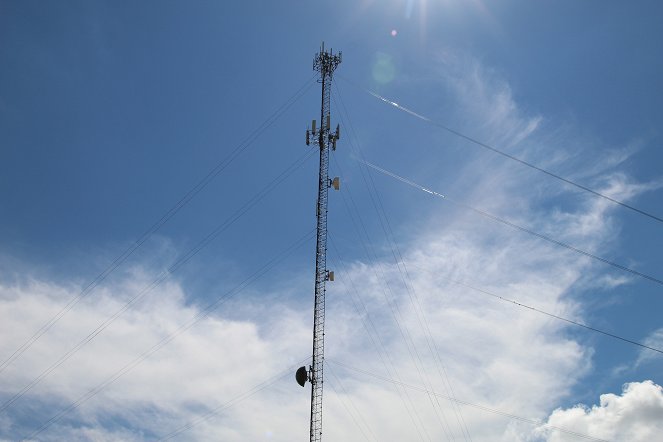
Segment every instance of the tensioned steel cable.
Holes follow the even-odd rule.
[[[399,110],[435,126],[488,150],[545,174],[558,180],[616,204],[650,218],[659,222],[663,222],[663,218],[623,202],[556,174],[494,147],[462,133],[416,112],[400,104],[390,100],[375,92],[362,87],[343,77],[339,76],[343,80],[364,91],[374,97],[394,107]]]
[[[512,299],[507,298],[473,286],[460,281],[443,278],[445,280],[498,299],[541,314],[563,321],[619,340],[638,346],[663,354],[663,351],[640,343],[590,326],[535,308]],[[464,403],[463,401],[458,401],[454,395],[446,398],[458,405]],[[393,384],[401,386],[406,385],[400,380],[393,380]],[[417,266],[413,266],[425,271],[429,270]],[[341,260],[345,265],[347,263]],[[330,362],[328,358],[326,362]],[[505,414],[501,412],[498,414]],[[333,363],[337,362],[331,361]]]
[[[203,309],[193,318],[126,365],[116,372],[103,382],[87,392],[67,407],[49,419],[40,427],[24,439],[30,440],[40,434],[63,416],[76,409],[128,373],[145,360],[205,318],[213,311],[228,300],[241,292],[247,287],[270,271],[281,262],[282,264],[284,258],[289,255],[308,241],[313,238],[314,228],[269,261],[239,284]]]
[[[377,353],[379,358],[385,369],[391,375],[390,368],[396,378],[400,380],[400,375],[395,365],[391,354],[388,352],[380,334],[358,290],[351,276],[348,273],[347,277],[351,290],[349,290],[344,278],[339,279],[344,288],[345,292],[349,294],[358,317],[360,318],[370,340]],[[419,427],[424,425],[420,417],[416,412],[414,405],[406,389],[402,391],[397,388],[396,390],[401,400],[409,418],[418,435],[420,440],[424,440],[424,435]],[[335,244],[330,237],[330,243],[339,259],[340,264],[340,256]],[[332,258],[329,262],[336,262]],[[370,324],[371,330],[366,324]],[[410,408],[415,411],[411,411]]]
[[[445,389],[454,397],[453,387],[450,382],[437,345],[432,335],[425,313],[422,309],[407,268],[404,264],[400,250],[395,240],[392,228],[381,198],[369,169],[367,167],[366,174],[360,166],[360,172],[369,192],[374,207],[380,218],[380,223],[389,244],[402,281],[414,308],[419,324],[426,336],[426,343],[431,354],[436,358],[438,374],[446,382]],[[337,85],[336,90],[342,111],[346,114],[351,134],[355,137],[356,145],[350,136],[350,148],[363,159],[364,157],[359,140],[353,126]],[[452,408],[462,434],[463,439],[467,442],[473,442],[459,408],[452,403]],[[455,441],[455,437],[449,425],[449,432],[453,441]],[[437,405],[442,409],[436,396]],[[383,217],[386,223],[381,222]],[[343,123],[343,112],[341,118]],[[403,262],[403,268],[400,267]]]
[[[381,265],[373,266],[375,273],[379,280],[384,281],[386,288],[381,286],[381,291],[387,304],[389,307],[400,334],[405,343],[409,353],[412,358],[417,370],[423,381],[424,377],[427,373],[423,366],[422,360],[411,337],[409,329],[401,327],[402,315],[398,306],[394,301],[396,297]],[[426,439],[431,440],[430,436],[421,419],[417,413],[411,413],[404,399],[405,407],[419,435],[420,439]],[[347,203],[345,196],[346,192],[341,193],[342,200],[355,227],[355,230],[359,231],[356,224],[355,218]],[[446,427],[444,419],[438,414],[438,410],[433,403],[431,397],[431,403],[434,409],[436,416],[445,432],[446,432]],[[370,253],[360,234],[359,239],[369,261],[373,261]],[[359,214],[357,210],[358,219],[367,238],[370,244],[370,239]],[[405,392],[407,400],[414,409],[406,390]],[[347,191],[347,194],[354,204],[351,193]],[[340,256],[336,248],[330,238],[330,241],[336,252]],[[379,269],[382,276],[378,276],[378,271],[374,269]],[[336,167],[340,169],[340,165],[336,162]],[[419,426],[415,423],[415,419],[419,421]],[[377,206],[374,201],[374,206],[377,212]],[[392,296],[386,295],[388,291]],[[341,121],[344,121],[341,114]],[[368,182],[364,181],[367,186]],[[373,198],[372,192],[370,197]],[[352,141],[349,142],[352,146]]]
[[[227,409],[267,388],[286,376],[292,373],[297,367],[311,359],[310,357],[302,360],[293,366],[289,367],[278,374],[255,386],[246,392],[239,395],[219,406],[202,416],[184,425],[161,437],[158,441],[169,440],[201,423],[215,417],[220,412]]]
[[[410,180],[364,160],[356,159],[361,162],[381,173],[391,177],[414,188],[421,190],[432,195],[443,199],[463,208],[470,210],[483,216],[511,227],[573,251],[632,274],[659,284],[663,285],[663,280],[614,262],[552,238],[516,224],[482,210],[461,202],[456,201],[445,195],[427,188]]]
[[[215,178],[235,160],[237,156],[245,150],[268,128],[275,122],[314,85],[312,81],[315,76],[311,76],[295,93],[248,136],[226,157],[218,163],[192,188],[156,222],[125,250],[103,271],[92,281],[83,288],[79,294],[74,297],[57,313],[19,347],[4,361],[0,365],[0,374],[10,364],[32,346],[36,341],[53,327],[58,321],[95,288],[123,263],[157,231],[185,206]]]
[[[379,440],[371,429],[363,415],[359,409],[354,404],[351,397],[348,393],[339,377],[334,372],[331,366],[327,363],[325,363],[327,368],[334,379],[337,381],[339,386],[358,415],[360,419],[372,437],[373,438],[369,438],[364,429],[357,420],[354,415],[346,404],[341,395],[336,389],[333,383],[329,383],[330,386],[343,406],[357,428],[358,428],[365,440],[374,440],[379,442]]]
[[[108,318],[93,331],[23,388],[0,406],[0,412],[5,410],[81,349],[91,341],[119,317],[152,290],[197,254],[220,234],[233,224],[280,184],[284,180],[313,156],[315,150],[309,150],[287,168],[225,221],[217,227],[171,266],[160,274],[152,283],[124,304],[121,308]]]
[[[458,280],[454,280],[446,278],[441,278],[444,280],[468,288],[472,290],[512,304],[542,314],[586,329],[639,347],[663,354],[663,350],[623,337],[570,319],[527,305],[518,301],[501,296]],[[428,272],[437,274],[438,273],[415,265],[415,267]]]
[[[527,418],[510,413],[462,400],[441,394],[434,391],[429,391],[425,388],[395,380],[377,374],[369,371],[360,369],[338,361],[327,358],[326,362],[338,365],[352,371],[358,372],[377,379],[390,383],[403,386],[403,387],[424,393],[435,395],[446,400],[457,402],[459,404],[468,406],[492,413],[504,416],[516,420],[539,426],[543,425],[547,428],[555,430],[584,439],[600,442],[609,442],[611,441],[599,438],[561,427],[551,425],[535,419]]]
[[[367,246],[364,242],[364,240],[361,236],[357,221],[355,219],[355,215],[352,211],[346,200],[345,195],[347,194],[352,204],[355,208],[356,214],[358,221],[361,226],[363,231],[366,236],[368,241],[371,242],[367,232],[351,193],[347,184],[346,187],[346,192],[342,192],[341,195],[343,203],[348,213],[350,219],[358,235],[359,241],[366,255],[368,262],[373,263],[373,268],[377,278],[385,283],[388,288],[391,294],[391,298],[392,302],[388,301],[394,320],[396,324],[399,329],[401,328],[399,317],[401,317],[396,303],[393,304],[396,305],[396,310],[392,305],[393,300],[396,298],[386,277],[384,270],[381,265],[375,265],[376,258],[375,260],[372,258]],[[442,425],[443,430],[447,439],[451,438],[452,441],[456,439],[451,430],[451,426],[446,422],[446,418],[444,412],[442,411],[442,407],[436,397],[435,397],[438,407],[442,415],[437,417],[442,420],[440,421],[446,423]],[[422,324],[421,319],[418,315],[417,317],[419,323],[422,328],[422,332],[428,333],[427,338],[428,348],[432,351],[430,344],[429,338],[432,339],[430,329],[425,330]],[[405,340],[405,335],[409,336],[411,342],[406,341],[406,345],[416,347],[414,342],[412,339],[408,329],[400,332]],[[342,261],[340,253],[333,242],[330,237],[331,244],[338,258]],[[415,309],[419,306],[418,304],[418,300],[415,296],[414,300],[411,293],[410,295],[410,299]],[[382,291],[385,299],[389,299],[384,289]],[[366,309],[366,314],[370,322],[372,322],[369,315]],[[378,268],[382,276],[379,276],[376,268]],[[369,192],[375,192],[375,189],[371,190],[369,186]],[[402,282],[407,287],[405,280],[403,278]],[[374,204],[376,211],[378,211],[378,206]],[[386,217],[386,213],[383,212],[381,215]],[[429,373],[424,368],[423,373]],[[463,436],[466,441],[468,436]],[[364,181],[368,188],[368,182]],[[433,409],[436,413],[437,416],[437,409]],[[392,243],[392,254],[394,245]],[[340,165],[335,166],[340,169]],[[421,359],[419,359],[419,363],[422,363]],[[417,360],[413,360],[416,365]],[[402,272],[401,274],[400,274],[402,279],[403,277]],[[415,355],[419,356],[418,351]],[[370,334],[369,330],[367,328],[367,332]],[[438,359],[438,365],[441,363]],[[428,379],[428,383],[430,384],[430,379]],[[384,234],[387,235],[386,229]],[[379,196],[377,192],[375,196]],[[415,414],[419,420],[419,416]],[[355,288],[358,297],[359,295]],[[424,422],[421,422],[422,427]],[[440,370],[438,366],[438,373]],[[409,409],[408,410],[408,414],[410,414]],[[380,215],[379,211],[378,213],[379,217]],[[410,400],[409,396],[407,400]],[[387,353],[386,350],[382,349]],[[396,263],[398,266],[398,261]],[[420,375],[423,376],[421,372]],[[379,340],[379,333],[378,338]],[[431,388],[432,390],[432,383]],[[376,332],[377,335],[377,329]]]

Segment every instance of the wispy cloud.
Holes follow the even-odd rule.
[[[645,340],[646,345],[654,347],[659,348],[663,347],[663,328],[659,328],[651,333]],[[655,360],[661,360],[662,355],[658,354],[654,354],[650,352],[641,351],[639,354],[635,364],[636,367],[651,362]]]

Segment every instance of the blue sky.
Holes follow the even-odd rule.
[[[662,285],[555,245],[417,189],[366,166],[362,159],[464,204],[659,280],[663,224],[491,152],[424,120],[432,121],[660,218],[663,214],[661,52],[663,8],[656,2],[499,2],[447,0],[362,0],[350,2],[0,2],[0,360],[0,440],[156,440],[185,427],[176,440],[306,440],[309,394],[294,383],[294,368],[310,355],[315,244],[307,234],[315,227],[316,156],[304,143],[304,131],[319,114],[320,92],[311,63],[322,42],[344,53],[332,93],[332,121],[343,130],[329,172],[341,178],[341,191],[330,193],[329,266],[337,275],[328,295],[324,440],[572,441],[584,439],[650,441],[663,431],[662,355],[498,299],[495,295],[663,350]],[[212,170],[214,177],[158,229],[149,230]],[[85,288],[128,249],[133,253],[88,292]],[[223,224],[258,193],[262,197],[230,225]],[[30,337],[65,308],[67,312],[34,342]],[[257,280],[251,277],[272,259],[275,264]],[[88,343],[85,338],[101,324],[105,328]],[[269,183],[287,170],[279,185]],[[394,107],[369,92],[401,105]]]

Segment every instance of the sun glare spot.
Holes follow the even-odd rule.
[[[394,78],[396,74],[396,70],[395,65],[391,56],[382,52],[377,52],[374,57],[372,69],[372,74],[373,78],[378,84],[383,85],[390,83]]]
[[[393,29],[391,32],[391,36],[394,37],[396,37],[397,33],[398,34],[397,30]]]

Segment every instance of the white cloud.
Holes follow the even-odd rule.
[[[445,370],[456,398],[531,418],[542,416],[587,371],[588,350],[564,336],[564,325],[471,292],[448,279],[471,280],[482,287],[560,314],[577,315],[576,306],[563,298],[567,289],[574,284],[583,268],[582,260],[526,236],[500,231],[501,226],[486,227],[481,219],[460,219],[444,228],[432,226],[415,243],[401,247],[417,304],[404,289],[396,263],[385,260],[355,264],[339,271],[338,281],[330,285],[327,322],[328,358],[452,396],[444,374]],[[282,301],[260,307],[237,304],[227,305],[186,332],[40,436],[44,440],[132,440],[153,439],[222,404],[310,353],[310,312],[299,312]],[[188,304],[186,292],[176,281],[158,287],[65,364],[41,382],[16,409],[24,411],[28,403],[57,404],[36,418],[38,424],[94,387],[199,313],[197,306]],[[448,400],[432,398],[416,391],[400,392],[392,385],[346,370],[334,368],[348,394],[342,397],[351,410],[358,410],[377,440],[409,439],[416,430],[408,415],[408,409],[434,440],[449,434],[459,438],[463,420],[475,441],[508,440],[524,430],[504,417],[466,406],[454,409]],[[179,439],[266,440],[292,440],[306,437],[308,394],[294,383],[292,372],[280,382],[181,435]],[[4,373],[0,385],[4,399],[24,386],[155,277],[150,271],[127,271],[125,279],[88,297]],[[78,292],[75,286],[32,280],[26,283],[0,286],[0,354],[7,355]],[[330,440],[362,440],[352,420],[331,387],[343,391],[334,376],[326,379],[325,433]],[[354,292],[344,289],[352,283],[366,305],[378,333],[369,337],[352,305]],[[20,422],[15,422],[6,434],[21,435]],[[403,341],[396,318],[409,344]],[[596,240],[604,233],[600,223]],[[437,350],[431,352],[429,337]]]
[[[590,408],[580,405],[567,409],[556,409],[549,417],[547,425],[563,427],[585,434],[591,434],[604,439],[613,441],[644,442],[660,441],[663,434],[663,388],[650,381],[628,383],[624,385],[622,395],[617,395],[609,393],[600,395],[600,403]],[[544,425],[539,430],[547,442],[564,442],[578,439],[549,429]]]

